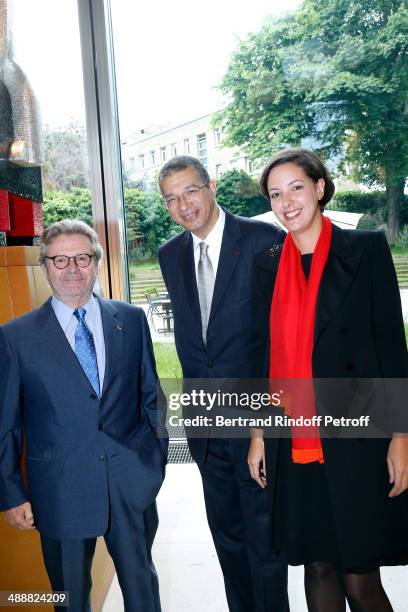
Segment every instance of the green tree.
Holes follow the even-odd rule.
[[[163,203],[160,192],[156,189],[152,189],[145,191],[135,188],[124,188],[125,203],[126,223],[128,244],[131,251],[139,249],[140,254],[144,257],[156,257],[158,248],[168,239],[180,231],[180,229],[171,219]]]
[[[249,217],[263,213],[270,209],[270,205],[266,199],[260,192],[259,187],[255,181],[242,170],[233,169],[224,173],[221,178],[217,181],[217,202],[231,212],[242,216]]]
[[[77,188],[68,193],[59,191],[50,191],[45,193],[43,207],[43,216],[45,226],[57,221],[68,218],[71,219],[78,218],[92,226],[92,213],[91,194],[89,189],[83,188]]]
[[[408,168],[408,5],[400,0],[306,0],[300,9],[277,20],[268,20],[259,32],[251,35],[239,44],[221,84],[221,89],[231,100],[217,118],[227,136],[226,144],[245,146],[253,159],[263,160],[283,146],[301,144],[307,137],[323,157],[340,160],[340,169],[347,162],[351,164],[354,178],[372,186],[384,186],[387,196],[389,237],[393,239],[398,233],[400,225],[400,210]]]
[[[146,193],[138,189],[125,187],[124,192],[126,230],[128,246],[130,250],[132,250],[139,247],[143,240],[142,226],[146,213]]]
[[[45,164],[43,170],[43,183],[45,192],[52,191],[62,191],[67,192],[76,187],[85,187],[89,185],[88,170],[88,158],[86,132],[85,127],[77,125],[72,123],[66,127],[57,130],[46,127],[43,132],[45,152]]]

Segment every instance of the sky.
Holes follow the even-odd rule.
[[[226,70],[230,58],[240,39],[245,38],[249,32],[257,31],[266,17],[297,8],[302,0],[252,0],[248,3],[223,0],[206,0],[205,4],[187,0],[147,0],[111,0],[120,128],[122,139],[135,130],[148,124],[175,125],[212,112],[222,107],[223,101],[216,88]],[[13,11],[13,37],[14,57],[28,77],[40,102],[43,123],[54,127],[65,125],[71,120],[85,125],[85,112],[77,8],[77,0],[11,0]]]

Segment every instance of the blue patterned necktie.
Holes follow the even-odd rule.
[[[96,351],[93,336],[85,321],[86,310],[83,308],[76,308],[73,313],[78,322],[75,334],[75,353],[90,383],[98,396],[100,395],[100,385]]]

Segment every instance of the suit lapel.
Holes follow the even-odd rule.
[[[69,343],[62,328],[58,321],[51,304],[51,298],[49,298],[45,304],[40,308],[37,318],[37,322],[41,328],[40,341],[44,343],[43,352],[49,359],[51,363],[58,364],[58,369],[63,375],[74,381],[78,381],[83,386],[85,391],[90,393],[95,392]]]
[[[122,322],[118,317],[118,312],[112,304],[98,297],[98,301],[100,306],[105,346],[105,360],[106,362],[102,395],[106,392],[119,368],[119,366],[123,359],[123,342],[124,326]]]
[[[201,318],[199,300],[196,278],[193,247],[193,240],[190,232],[185,232],[180,248],[179,257],[179,267],[184,285],[185,297],[185,303],[186,307],[190,307],[193,313],[195,319],[198,319],[201,323]]]
[[[362,252],[356,252],[352,250],[346,233],[341,230],[337,226],[333,225],[332,243],[322,279],[317,302],[315,322],[314,339],[316,345],[320,337],[342,303],[351,285],[356,274],[361,260]]]
[[[209,325],[213,318],[232,277],[240,255],[239,240],[241,236],[241,232],[238,223],[233,215],[225,211],[225,223],[217,272],[216,276],[209,320]]]
[[[322,334],[342,303],[357,273],[360,264],[362,253],[361,251],[356,252],[351,248],[347,234],[333,224],[332,243],[325,269],[323,274],[316,307],[314,339],[315,348]],[[259,265],[271,274],[271,286],[273,287],[275,283],[281,252],[276,252],[272,249],[266,253]]]

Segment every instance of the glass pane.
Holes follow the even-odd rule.
[[[197,13],[195,5],[186,0],[177,0],[171,3],[160,3],[160,19],[156,18],[158,7],[155,3],[136,3],[111,0],[119,112],[124,173],[124,185],[132,301],[144,307],[148,314],[161,376],[180,376],[171,330],[172,320],[154,313],[155,301],[163,315],[171,314],[165,296],[160,296],[165,290],[157,259],[157,251],[160,245],[181,230],[174,224],[162,204],[157,182],[158,174],[165,161],[178,154],[185,154],[197,157],[206,165],[212,178],[220,178],[234,166],[244,171],[248,170],[247,158],[239,147],[223,147],[221,132],[212,125],[213,114],[226,104],[217,88],[220,83],[239,39],[259,28],[262,22],[271,12],[276,13],[298,5],[300,0],[272,3],[267,0],[254,0],[250,6],[237,3],[232,11],[230,4],[208,0],[205,11]],[[135,23],[140,26],[135,37]]]
[[[41,128],[44,147],[44,164],[41,171],[44,202],[43,213],[45,225],[63,218],[79,218],[92,225],[91,193],[88,172],[88,155],[79,30],[77,4],[74,0],[43,0],[39,3],[28,0],[14,0],[10,4],[13,11],[13,39],[14,59],[24,72],[34,91],[41,110]]]

